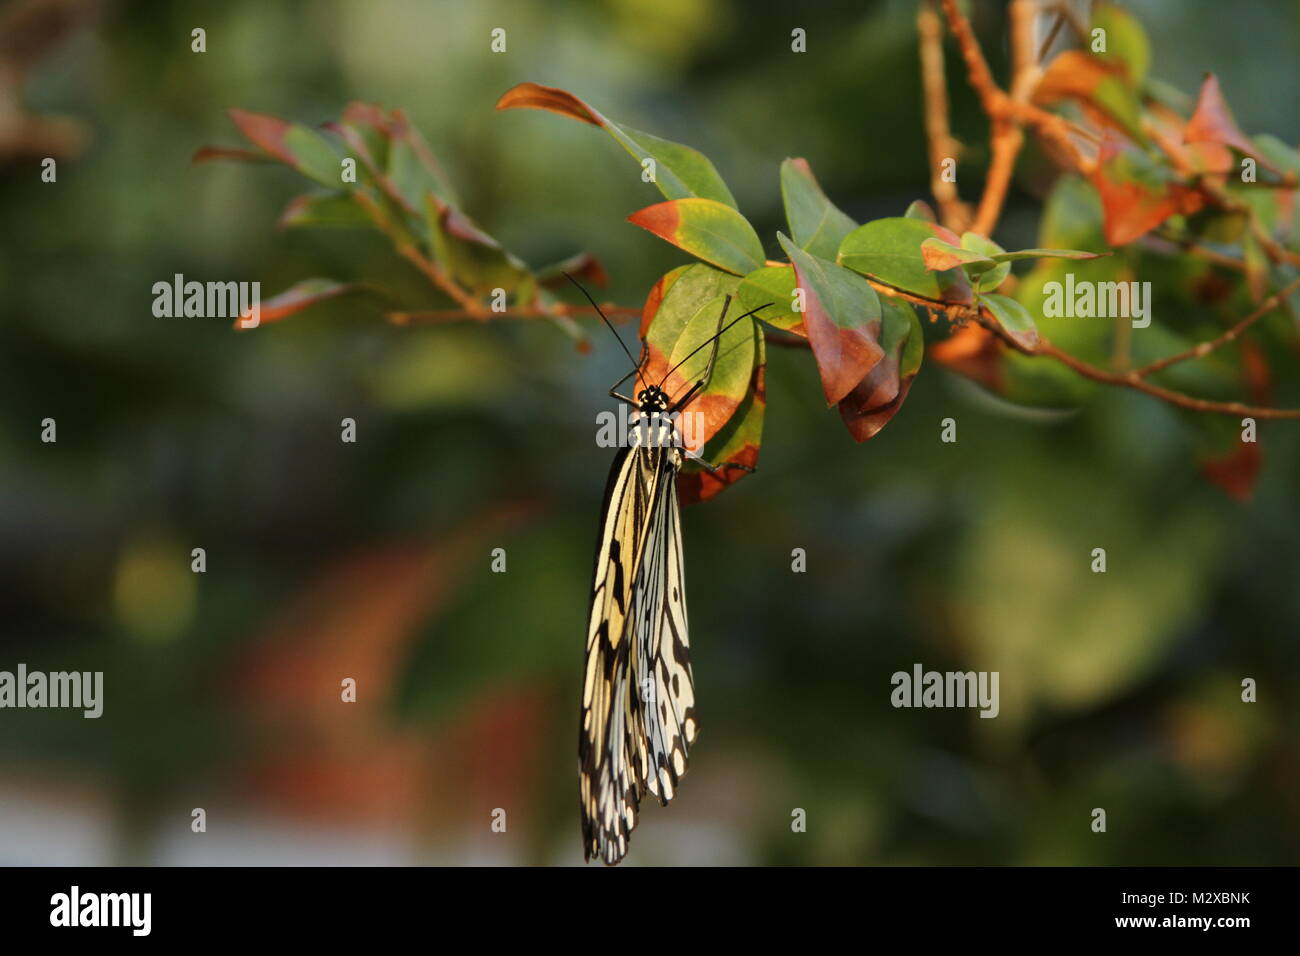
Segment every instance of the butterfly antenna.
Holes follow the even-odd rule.
[[[561,273],[580,290],[615,337],[621,347],[633,365],[639,377],[640,373],[640,363],[633,356],[614,326],[593,298],[581,284],[568,273]]]
[[[751,316],[774,303],[766,303],[734,319],[712,336],[703,342],[668,371],[659,385],[660,389],[671,375],[675,371],[696,354],[719,338],[740,321]]]

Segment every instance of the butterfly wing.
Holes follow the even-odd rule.
[[[634,587],[635,665],[635,688],[640,709],[643,752],[635,766],[645,769],[638,782],[665,806],[674,796],[679,779],[686,771],[689,751],[698,731],[689,651],[679,505],[675,484],[677,458],[667,457],[648,531],[644,554]]]
[[[671,480],[670,449],[647,447],[624,447],[617,454],[606,490],[596,556],[585,663],[579,741],[580,797],[585,857],[616,864],[625,854],[629,835],[636,823],[640,791],[648,771],[643,721],[634,671],[641,659],[632,646],[637,640],[635,587],[662,486],[675,497],[672,481],[662,485],[666,472]]]

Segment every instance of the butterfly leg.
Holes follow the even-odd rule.
[[[716,465],[711,464],[700,457],[691,456],[687,459],[699,465],[711,474],[717,476],[721,471],[733,469],[753,474],[757,468],[734,462],[726,462]]]
[[[639,368],[635,368],[613,385],[609,390],[610,397],[615,398],[634,406],[638,406],[638,402],[631,398],[621,394],[617,391],[620,386],[639,372]]]

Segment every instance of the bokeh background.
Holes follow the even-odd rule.
[[[622,121],[704,150],[770,245],[782,223],[776,167],[785,156],[808,157],[829,195],[858,220],[896,214],[928,192],[913,1],[813,5],[731,0],[592,0],[572,3],[226,0],[220,3],[52,3],[49,35],[2,36],[0,300],[0,668],[104,670],[105,716],[58,711],[0,711],[0,862],[11,864],[572,863],[581,861],[574,745],[591,551],[610,452],[593,444],[593,421],[626,360],[606,336],[585,356],[549,322],[391,327],[363,300],[341,300],[250,334],[219,320],[154,318],[151,285],[165,279],[261,280],[264,297],[309,275],[379,279],[416,309],[447,306],[374,232],[275,230],[276,217],[302,184],[282,167],[189,163],[198,145],[239,141],[223,111],[231,105],[319,124],[356,98],[405,109],[448,167],[470,214],[532,265],[591,249],[612,274],[605,298],[633,306],[683,255],[623,220],[658,197],[616,145],[594,129],[537,112],[494,113],[496,97],[525,79],[565,87]],[[1300,861],[1300,425],[1263,427],[1264,468],[1250,501],[1235,503],[1197,473],[1186,421],[1147,397],[1110,391],[1066,417],[1010,414],[937,365],[924,366],[902,411],[877,439],[858,447],[823,403],[809,354],[769,350],[769,410],[759,473],[684,515],[694,665],[703,731],[677,801],[644,808],[629,863],[1276,864]],[[1191,93],[1215,70],[1244,129],[1300,141],[1299,13],[1292,2],[1132,0],[1154,43],[1154,73]],[[891,708],[889,675],[919,662],[928,669],[1000,671],[1002,714]],[[984,157],[984,123],[948,44],[955,134],[968,144],[962,192],[973,197]],[[1040,199],[1017,190],[997,235],[1005,246],[1034,245]],[[980,0],[972,13],[998,70],[1003,4]],[[41,184],[37,157],[61,149],[57,184]],[[507,28],[508,54],[488,53],[489,30]],[[808,30],[809,54],[788,52],[793,27]],[[339,442],[340,418],[358,421],[357,444]],[[1107,548],[1108,573],[1089,573],[1092,548]],[[1259,681],[1259,703],[1240,703],[1242,678]],[[942,418],[958,419],[958,443],[939,442]],[[340,703],[341,678],[358,680],[358,703]],[[58,444],[40,443],[42,418],[57,419]],[[207,549],[207,573],[190,573],[191,548]],[[508,573],[489,572],[494,547],[507,548]],[[793,547],[807,549],[808,573],[790,573]],[[1108,833],[1090,832],[1092,808],[1108,810]],[[207,53],[190,52],[192,28],[207,30]],[[791,833],[792,809],[807,810],[808,832]],[[207,810],[207,833],[190,832],[194,807]],[[490,832],[493,809],[507,811],[507,832]]]

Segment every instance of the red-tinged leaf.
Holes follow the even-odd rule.
[[[923,261],[928,269],[941,271],[957,267],[963,268],[973,278],[993,269],[998,265],[1034,258],[1059,258],[1077,260],[1098,258],[1108,255],[1076,250],[1037,248],[1009,252],[968,232],[962,239],[963,246],[959,247],[935,238],[926,239],[921,246]]]
[[[251,142],[269,155],[323,184],[338,188],[341,184],[341,170],[339,159],[327,142],[311,129],[276,117],[233,108],[227,113],[241,133]]]
[[[762,351],[762,332],[752,319],[738,322],[722,333],[717,342],[714,366],[705,386],[682,411],[693,419],[681,425],[684,446],[691,452],[698,452],[723,428],[740,407],[751,384],[756,358]],[[701,304],[673,346],[667,361],[670,372],[659,378],[666,392],[675,398],[685,394],[698,382],[704,380],[713,346],[708,344],[720,329],[743,314],[735,299],[722,295]]]
[[[1147,124],[1151,137],[1171,160],[1175,170],[1182,174],[1227,173],[1235,168],[1236,160],[1232,149],[1222,143],[1209,141],[1185,142],[1187,121],[1171,109],[1154,102],[1149,107],[1146,114]]]
[[[603,287],[608,285],[609,277],[600,259],[591,252],[579,252],[560,262],[539,269],[536,274],[537,281],[543,288],[554,289],[572,287],[564,275]]]
[[[936,224],[904,217],[890,217],[869,222],[850,233],[841,244],[838,259],[842,265],[898,289],[926,298],[947,303],[966,304],[973,302],[972,288],[966,274],[958,268],[935,272],[927,268],[921,246],[926,239],[933,237],[958,247],[962,241],[954,232]]]
[[[354,293],[376,290],[362,284],[352,283],[342,283],[326,278],[314,278],[300,281],[277,295],[260,303],[257,325],[252,324],[250,315],[244,315],[235,321],[234,326],[237,330],[248,330],[281,320],[327,300]]]
[[[387,144],[381,132],[373,128],[365,131],[355,123],[344,120],[340,122],[330,121],[323,123],[321,128],[337,135],[356,156],[360,161],[362,170],[369,175],[371,179],[382,187],[386,181],[391,190],[386,189],[394,198],[398,195],[396,188],[387,178],[383,167],[387,156]],[[343,115],[348,116],[348,111],[365,104],[351,103]]]
[[[930,357],[941,364],[975,381],[996,394],[1002,394],[1005,387],[1005,377],[1002,360],[1003,356],[1003,347],[994,335],[975,323],[969,323],[954,330],[948,338],[933,345],[930,349]]]
[[[1258,153],[1254,144],[1239,128],[1226,101],[1223,96],[1216,75],[1207,72],[1201,88],[1196,108],[1183,133],[1185,143],[1215,143],[1230,146],[1269,165]]]
[[[733,295],[725,322],[744,313],[734,298],[739,279],[705,264],[687,266],[667,287],[646,333],[641,379],[648,384],[661,383],[670,396],[680,396],[704,375],[711,347],[698,348],[717,333],[726,295]],[[694,420],[684,436],[692,450],[711,440],[740,407],[750,383],[756,355],[761,354],[761,333],[754,320],[745,320],[728,329],[718,341],[717,361],[707,386],[691,404],[690,411],[703,414],[703,420]]]
[[[973,270],[968,269],[968,273],[978,274],[994,268],[996,263],[986,254],[957,246],[932,237],[923,241],[921,245],[922,258],[927,270],[943,271],[955,268],[964,268],[968,266],[978,266]]]
[[[1240,339],[1239,344],[1243,378],[1246,383],[1251,399],[1255,403],[1265,405],[1272,404],[1272,380],[1273,372],[1267,353],[1258,343],[1248,339]]]
[[[709,199],[694,198],[672,200],[647,207],[629,216],[628,220],[702,260],[737,275],[743,275],[762,267],[765,262],[761,242],[750,223],[731,206]]]
[[[707,265],[696,263],[672,271],[663,278],[664,291],[643,336],[647,352],[644,373],[646,381],[658,382],[665,377],[671,365],[669,358],[688,326],[702,305],[722,295],[734,293],[739,283],[736,277]]]
[[[525,82],[513,87],[500,97],[495,107],[499,110],[526,108],[550,111],[602,128],[606,121],[604,117],[577,97],[567,91],[530,82]]]
[[[355,101],[348,104],[339,121],[326,122],[322,127],[340,138],[359,162],[364,182],[372,183],[401,211],[412,218],[419,218],[425,192],[431,192],[442,201],[454,206],[457,202],[455,191],[426,141],[401,110],[389,112],[374,104]]]
[[[1082,50],[1067,50],[1056,56],[1045,69],[1033,93],[1033,102],[1038,105],[1050,105],[1067,98],[1080,100],[1097,108],[1103,118],[1137,142],[1143,141],[1139,103],[1123,66],[1114,62],[1106,62]]]
[[[255,113],[232,107],[227,113],[239,130],[248,140],[268,154],[289,165],[294,165],[295,159],[283,141],[292,124],[283,119],[269,115]]]
[[[1097,167],[1091,178],[1102,200],[1105,241],[1112,246],[1122,246],[1136,240],[1175,214],[1190,214],[1201,208],[1204,200],[1199,191],[1170,180],[1166,171],[1158,167],[1151,166],[1140,151],[1124,147],[1118,140],[1108,137],[1102,141]]]
[[[654,161],[654,184],[668,200],[692,198],[710,199],[735,208],[736,204],[733,196],[707,157],[692,148],[630,128],[613,121],[574,95],[563,90],[532,83],[522,83],[503,94],[496,105],[497,110],[524,108],[545,110],[602,128],[646,168],[646,159]]]
[[[373,221],[363,206],[350,194],[305,194],[294,198],[286,207],[277,224],[281,228],[331,226],[352,227],[373,225]]]
[[[1203,174],[1207,173],[1224,174],[1234,170],[1237,164],[1231,149],[1223,144],[1211,142],[1196,142],[1185,144],[1182,148],[1181,157],[1190,172]]]
[[[884,355],[868,374],[838,405],[842,421],[859,444],[874,437],[898,412],[920,367],[924,351],[923,333],[914,309],[905,303],[887,298],[881,301],[882,314],[880,340]]]
[[[681,503],[685,505],[710,499],[749,473],[746,469],[756,469],[760,449],[765,412],[765,364],[761,334],[757,341],[758,357],[749,389],[743,402],[727,423],[704,448],[703,459],[717,469],[712,473],[689,461],[678,477],[678,490]],[[736,464],[744,467],[725,467]]]
[[[191,163],[195,165],[205,162],[216,160],[227,160],[264,163],[277,161],[276,157],[258,151],[235,147],[204,146],[196,150],[191,159]]]
[[[678,279],[689,269],[693,268],[689,263],[673,269],[660,278],[651,289],[644,304],[638,334],[641,339],[646,339],[652,322],[657,314],[667,292]]]
[[[1256,442],[1239,442],[1235,448],[1221,456],[1202,459],[1199,464],[1202,474],[1238,502],[1248,501],[1252,495],[1262,462],[1261,446]]]
[[[792,262],[798,287],[804,290],[804,324],[818,368],[827,404],[833,405],[845,397],[881,359],[884,353],[877,339],[881,314],[880,299],[868,282],[843,267],[805,252],[779,232],[777,237]]]

